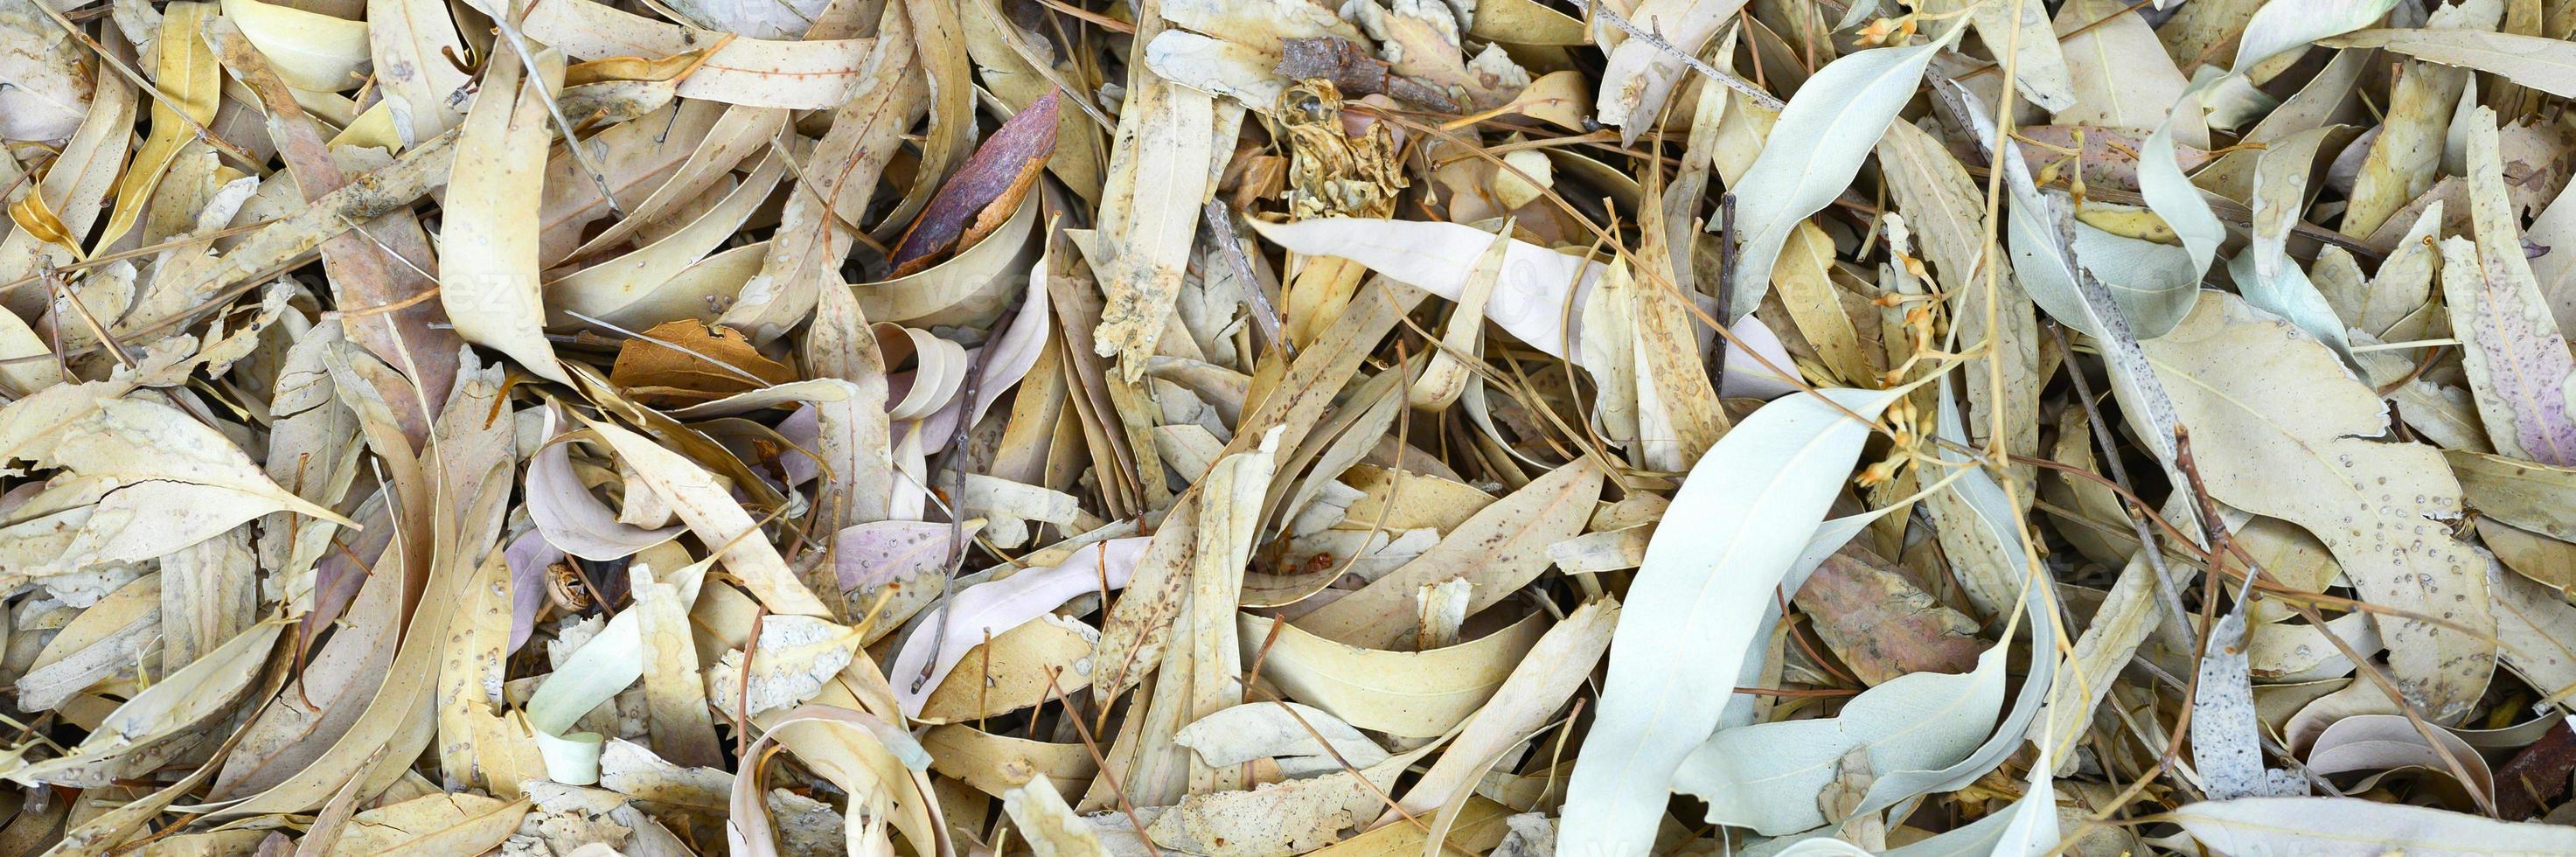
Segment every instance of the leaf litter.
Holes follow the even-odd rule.
[[[0,2],[0,723],[0,854],[996,855],[2576,853],[2576,276],[2576,3],[2565,0],[1253,0],[779,0],[767,2],[312,0]]]

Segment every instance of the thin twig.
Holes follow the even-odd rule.
[[[931,648],[920,675],[913,679],[912,690],[917,693],[928,681],[944,647],[950,626],[956,578],[961,570],[967,550],[963,528],[963,516],[966,457],[964,453],[967,437],[972,427],[985,364],[995,349],[990,341],[968,362],[964,387],[954,405],[959,410],[945,458],[946,467],[954,472],[951,495],[949,554],[946,571],[941,578],[941,593],[938,603],[937,630],[931,640]],[[1018,313],[1014,310],[1005,312],[994,321],[996,336],[1007,329]]]
[[[2153,512],[2138,498],[2114,438],[2105,422],[2089,382],[2080,367],[2069,367],[2068,374],[2087,416],[2088,426],[2100,452],[2101,460],[2127,502],[2123,505],[2149,566],[2165,621],[2178,630],[2189,628],[2188,615],[2167,570],[2163,555],[2146,517]],[[2046,327],[2062,353],[2068,349],[2060,326],[2051,324]]]
[[[164,104],[179,105],[187,102],[170,95],[123,60],[110,53],[104,46],[67,18],[50,2],[38,2],[33,4],[70,35],[96,54],[102,62],[113,68],[130,82]],[[168,113],[188,125],[195,135],[263,178],[271,174],[264,158],[255,157],[245,149],[222,138],[182,110],[174,108]]]
[[[1100,776],[1109,786],[1121,810],[1133,827],[1135,833],[1153,853],[1160,854],[1164,851],[1155,843],[1111,767],[1106,755],[1081,717],[1068,717],[1075,727],[1076,733],[1098,770]],[[1047,691],[1061,701],[1065,694],[1058,686],[1056,678],[1062,667],[1049,666],[1045,673]]]
[[[1226,259],[1252,312],[1252,319],[1266,338],[1279,347],[1289,360],[1293,361],[1296,355],[1295,348],[1284,335],[1282,317],[1265,292],[1239,236],[1232,228],[1230,210],[1221,200],[1211,199],[1204,206],[1203,213],[1212,241]]]
[[[603,171],[576,133],[576,129],[563,112],[560,104],[548,87],[541,69],[519,28],[527,13],[534,6],[532,1],[528,6],[513,6],[505,14],[494,19],[496,29],[505,37],[527,71],[527,84],[533,88],[562,132],[567,146],[574,159],[601,194],[603,200],[612,213],[622,218],[626,215],[605,178]]]

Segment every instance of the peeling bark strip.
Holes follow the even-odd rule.
[[[2568,792],[2571,772],[2576,772],[2576,733],[2562,718],[2536,742],[2518,752],[2495,772],[2497,813],[2506,820],[2522,820],[2551,805]]]
[[[1273,73],[1290,80],[1324,79],[1331,82],[1344,95],[1353,98],[1381,93],[1434,110],[1457,111],[1459,106],[1443,92],[1418,80],[1390,73],[1388,63],[1369,54],[1366,48],[1349,40],[1332,37],[1284,39],[1281,44],[1282,52]]]

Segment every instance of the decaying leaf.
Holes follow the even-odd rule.
[[[622,344],[609,376],[612,382],[649,401],[685,403],[707,401],[795,380],[791,369],[760,354],[742,333],[690,319],[665,322]]]
[[[2292,797],[2288,798],[2250,798],[2192,803],[2174,812],[2173,819],[2204,844],[2236,853],[2290,847],[2317,854],[2356,855],[2385,853],[2384,849],[2401,848],[2412,853],[2469,853],[2501,850],[2543,853],[2576,847],[2576,836],[2560,826],[2501,822],[2477,816],[2424,807],[2390,806],[2348,797]]]
[[[1855,751],[1867,758],[1866,768],[1876,773],[1943,768],[1963,760],[1987,733],[2003,703],[2002,658],[1992,648],[1969,674],[1912,673],[1856,696],[1837,717],[1756,725],[1722,731],[1684,760],[1674,780],[1675,788],[1711,800],[1710,819],[1774,835],[1814,828],[1827,822],[1817,798],[1836,774],[1838,760]]]
[[[707,667],[705,674],[706,700],[718,710],[738,712],[749,715],[800,705],[818,695],[825,684],[852,661],[859,643],[856,631],[809,616],[781,616],[763,622],[755,647],[747,657],[741,650],[730,651]]]
[[[1325,711],[1293,703],[1247,703],[1195,721],[1175,734],[1174,741],[1190,748],[1210,766],[1236,765],[1257,759],[1277,759],[1282,775],[1294,777],[1341,769],[1344,764],[1365,768],[1386,760],[1388,753],[1356,729]]]
[[[2570,380],[2576,380],[2576,362],[2528,266],[2517,217],[2505,196],[2503,169],[2491,113],[2481,107],[2467,118],[2472,218],[2476,225],[2475,252],[2460,238],[2443,241],[2443,287],[2452,304],[2453,330],[2463,343],[2463,362],[2481,419],[2498,453],[2550,465],[2576,465],[2576,413],[2571,413]]]
[[[1054,148],[1058,95],[1050,92],[1004,124],[947,182],[896,246],[892,258],[897,276],[922,270],[950,248],[970,246],[1000,226],[1018,207],[1019,198],[1027,193]]]
[[[544,77],[523,82],[517,63],[497,62],[489,84],[496,93],[517,93],[516,97],[478,98],[459,127],[448,195],[451,207],[441,235],[440,300],[466,341],[500,350],[542,376],[569,383],[542,334],[544,311],[538,280],[537,228],[544,168],[543,151],[553,132],[548,125],[548,90],[559,84]],[[560,75],[561,57],[533,60],[550,75]]]
[[[1147,545],[1143,538],[1123,538],[1084,546],[1053,566],[1023,570],[1008,577],[968,587],[930,617],[921,621],[891,664],[889,679],[895,682],[896,696],[916,713],[924,700],[963,658],[972,642],[988,634],[997,635],[1037,618],[1078,595],[1125,587]]]
[[[1955,610],[1937,604],[1932,596],[1864,550],[1849,547],[1824,561],[1797,592],[1798,605],[1814,620],[1817,634],[1828,647],[1863,680],[1875,685],[1912,672],[1957,673],[1968,669],[1983,646],[1974,637],[1978,624]]]
[[[526,801],[508,802],[472,795],[432,794],[357,814],[350,821],[350,829],[341,835],[340,847],[377,854],[445,854],[477,852],[494,847],[516,830],[530,807]]]
[[[2568,714],[2576,694],[2576,255],[2576,5],[2536,0],[1916,0],[846,0],[108,0],[0,0],[0,716],[0,852],[37,854],[1022,855],[2569,853]]]

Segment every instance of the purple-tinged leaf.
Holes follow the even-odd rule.
[[[2531,270],[2522,243],[2518,218],[2508,195],[2494,112],[2481,107],[2467,118],[2468,172],[2476,244],[2456,238],[2444,242],[2443,285],[2450,302],[2450,315],[2480,417],[2499,455],[2557,466],[2576,465],[2576,414],[2571,414],[2568,383],[2576,373],[2576,363]]]
[[[904,642],[887,675],[907,715],[917,714],[931,693],[964,656],[990,633],[996,636],[1038,618],[1084,593],[1125,587],[1150,538],[1130,537],[1086,545],[1059,566],[1026,569],[1000,580],[977,584],[959,591],[943,609],[955,612],[943,622],[937,610],[929,611]],[[945,627],[945,642],[938,645],[937,663],[930,663],[933,641]]]
[[[951,523],[891,520],[858,524],[841,530],[835,537],[833,561],[838,582],[845,591],[862,591],[929,571],[944,569],[951,559],[952,532],[970,541],[983,524],[978,518],[955,528]]]

